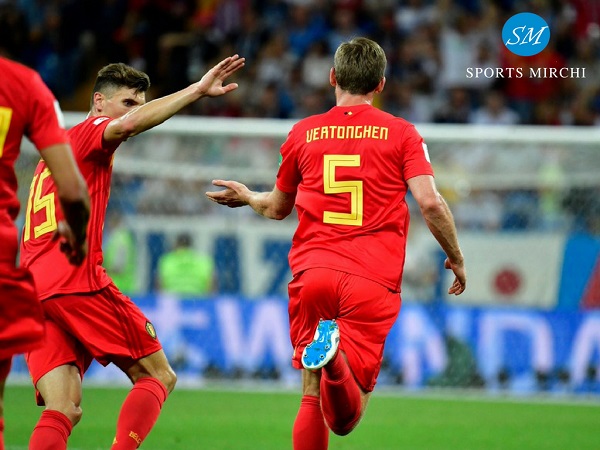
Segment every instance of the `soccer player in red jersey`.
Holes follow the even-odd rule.
[[[49,171],[44,176],[50,176],[56,184],[56,216],[45,216],[50,210],[45,198],[38,196],[29,199],[27,209],[35,208],[47,219],[34,233],[49,233],[50,245],[56,248],[57,254],[62,250],[68,257],[60,256],[63,263],[81,264],[86,254],[86,236],[89,213],[89,197],[86,184],[74,160],[65,130],[62,124],[62,113],[56,100],[37,72],[1,56],[4,52],[0,49],[0,157],[0,450],[4,450],[3,437],[4,424],[3,413],[3,394],[13,355],[29,351],[43,344],[44,324],[42,308],[38,299],[32,276],[29,270],[17,266],[18,233],[15,223],[20,207],[17,195],[17,178],[13,167],[19,155],[23,135],[31,140],[46,162]],[[0,20],[0,26],[7,26],[4,20]],[[55,242],[60,237],[61,243]]]
[[[81,419],[82,379],[93,358],[105,365],[113,363],[126,373],[134,385],[121,407],[112,450],[137,449],[148,434],[159,416],[162,405],[175,385],[176,376],[169,364],[152,325],[134,303],[117,289],[102,267],[102,232],[109,195],[114,153],[122,142],[163,122],[188,105],[204,97],[220,96],[237,88],[236,82],[223,86],[223,81],[244,65],[244,58],[235,55],[225,59],[208,71],[201,80],[180,91],[146,103],[144,96],[151,82],[146,74],[122,63],[110,64],[99,70],[91,100],[91,110],[86,120],[69,130],[75,158],[90,188],[92,206],[89,230],[89,256],[81,267],[75,268],[62,263],[48,234],[35,233],[45,219],[36,208],[29,209],[22,240],[21,255],[23,264],[32,272],[37,285],[46,318],[47,340],[42,348],[28,353],[26,359],[37,393],[38,403],[47,406],[32,434],[29,446],[30,450],[49,449],[56,450],[65,449],[72,428]],[[42,198],[52,198],[57,186],[44,175],[48,170],[42,161],[35,170],[32,191]]]
[[[372,100],[384,89],[386,60],[384,52],[378,44],[366,38],[356,38],[337,47],[329,82],[335,87],[336,105],[326,113],[309,117],[295,124],[281,148],[281,162],[274,189],[270,192],[254,192],[236,181],[214,180],[213,184],[227,189],[206,194],[212,201],[231,207],[250,205],[259,215],[278,220],[288,217],[295,205],[299,220],[289,257],[293,278],[289,285],[289,315],[294,367],[302,369],[302,399],[292,432],[294,450],[323,450],[328,448],[328,429],[339,435],[349,434],[361,419],[380,370],[385,340],[399,313],[401,283],[409,216],[405,197],[409,188],[431,231],[447,255],[445,267],[454,271],[455,279],[448,292],[459,296],[465,289],[466,273],[452,214],[436,187],[426,145],[412,124],[372,107]]]

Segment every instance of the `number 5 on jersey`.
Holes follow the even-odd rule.
[[[363,219],[363,182],[359,180],[350,180],[338,181],[336,178],[336,171],[337,167],[360,167],[360,155],[324,155],[324,169],[323,173],[324,181],[324,194],[335,194],[350,193],[350,213],[323,211],[323,223],[357,226],[361,226]]]

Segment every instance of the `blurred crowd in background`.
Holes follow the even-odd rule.
[[[518,124],[600,126],[600,0],[32,0],[0,0],[0,19],[18,24],[19,35],[4,36],[0,25],[0,41],[11,42],[13,56],[39,71],[60,101],[64,111],[88,111],[91,91],[98,69],[111,62],[125,62],[148,73],[152,81],[149,99],[172,93],[199,79],[214,63],[235,52],[247,58],[246,67],[233,78],[240,88],[225,96],[193,104],[185,114],[210,116],[296,119],[328,110],[335,102],[328,76],[338,44],[359,35],[371,37],[382,45],[388,57],[387,86],[375,105],[415,123]],[[569,170],[552,151],[543,148],[514,157],[486,147],[484,157],[465,156],[465,147],[453,150],[455,163],[436,157],[443,169],[458,167],[476,173],[514,172],[527,168],[554,186],[552,193],[535,189],[467,191],[449,197],[460,228],[492,230],[574,228],[600,233],[600,186],[562,189]],[[203,183],[162,178],[148,182],[116,175],[115,191],[150,193],[129,207],[122,206],[125,212],[178,214],[202,213],[210,207],[198,193],[206,190]],[[539,55],[518,58],[502,44],[502,26],[509,17],[520,12],[533,12],[543,17],[552,29],[550,44]],[[585,69],[585,78],[529,78],[529,68]],[[468,68],[486,69],[495,76],[468,77]],[[581,164],[592,169],[600,159],[593,155]],[[512,160],[508,169],[494,166],[495,159]],[[170,143],[183,153],[183,146]],[[519,68],[524,76],[514,76]],[[496,69],[504,69],[502,78]]]
[[[235,78],[241,89],[216,101],[197,103],[186,113],[230,117],[298,118],[327,110],[335,102],[327,80],[333,54],[339,43],[359,35],[371,37],[382,45],[388,57],[387,86],[377,105],[412,122],[566,125],[597,125],[600,121],[600,2],[589,0],[163,0],[0,0],[0,8],[13,10],[9,20],[22,24],[12,53],[19,59],[39,71],[67,110],[87,111],[91,86],[98,69],[109,62],[124,62],[147,72],[152,79],[151,97],[157,97],[182,88],[201,77],[209,67],[225,56],[237,53],[247,58],[247,67]],[[552,31],[550,45],[539,55],[525,58],[513,55],[502,45],[501,30],[506,20],[515,13],[527,11],[543,16]],[[585,78],[528,78],[529,68],[585,68]],[[467,77],[466,68],[522,68],[524,77]]]

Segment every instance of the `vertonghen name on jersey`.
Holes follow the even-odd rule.
[[[358,125],[354,126],[325,126],[317,127],[307,130],[306,139],[307,143],[318,140],[333,139],[363,139],[386,140],[388,139],[389,128],[385,127],[365,125]]]

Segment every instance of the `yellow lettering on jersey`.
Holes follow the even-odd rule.
[[[8,134],[12,117],[12,109],[7,107],[0,107],[0,159],[3,155],[4,145],[6,141],[6,138]]]
[[[312,138],[314,130],[315,129],[311,129],[307,130],[306,142],[309,143],[313,140]]]
[[[336,178],[336,171],[337,167],[360,167],[360,155],[324,155],[324,168],[323,172],[324,182],[324,194],[331,194],[350,193],[350,213],[346,213],[327,211],[323,211],[323,223],[357,226],[361,226],[363,219],[363,208],[364,204],[363,195],[363,182],[359,180],[348,180],[338,181]]]
[[[356,126],[337,126],[332,125],[328,126],[316,127],[306,131],[306,142],[309,143],[316,140],[335,139],[343,140],[346,139],[364,139],[387,140],[389,131],[388,127],[358,125]]]

